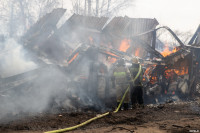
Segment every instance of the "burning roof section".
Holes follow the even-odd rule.
[[[89,40],[94,40],[98,39],[97,43],[100,43],[99,38],[103,39],[104,38],[107,37],[107,41],[109,41],[109,39],[114,40],[115,38],[119,39],[118,38],[122,39],[129,38],[135,35],[146,32],[155,28],[158,24],[157,20],[155,19],[136,18],[122,17],[117,17],[113,18],[109,23],[107,17],[103,17],[99,18],[100,17],[85,16],[74,14],[73,14],[58,31],[58,34],[62,36],[65,35],[70,39],[74,39],[72,38],[74,37],[82,42],[83,42],[83,39],[88,40],[89,37],[90,39]],[[103,38],[98,36],[100,36],[99,33],[102,33]]]
[[[147,33],[149,34],[144,34],[142,33],[146,33],[149,31],[153,31],[158,24],[158,22],[156,19],[140,18],[130,18],[126,16],[124,17],[116,17],[112,19],[110,23],[107,24],[103,30],[103,34],[105,34],[105,38],[106,37],[109,43],[110,41],[113,47],[120,50],[120,47],[123,47],[123,43],[126,39],[130,46],[123,52],[128,52],[129,54],[141,57],[147,55],[147,52],[143,50],[142,46],[144,46],[139,42],[135,40],[136,35],[138,40],[139,39],[146,44],[151,45],[152,39],[152,32]]]
[[[137,56],[145,52],[139,49],[134,46],[139,46],[138,43],[132,41],[132,37],[133,37],[139,34],[147,32],[154,29],[158,24],[156,19],[137,18],[121,17],[116,17],[109,21],[107,17],[101,17],[85,16],[74,14],[57,30],[56,25],[66,10],[62,9],[55,9],[53,12],[48,14],[42,18],[35,24],[32,27],[25,35],[23,38],[23,40],[29,49],[31,48],[34,51],[40,56],[43,56],[48,59],[53,60],[53,62],[58,61],[61,63],[69,57],[79,44],[90,44],[101,45],[118,50],[123,52],[127,52]],[[140,35],[140,39],[144,42],[148,42],[150,47],[152,39],[152,34],[150,31],[149,34]]]

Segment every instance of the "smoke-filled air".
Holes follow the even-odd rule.
[[[185,6],[175,5],[178,3],[164,0],[162,4],[156,0],[142,1],[136,0],[71,0],[67,1],[61,0],[5,0],[0,2],[0,119],[0,132],[5,133],[39,133],[43,132],[47,133],[76,132],[74,133],[115,132],[135,132],[142,133],[157,132],[161,133],[170,132],[174,133],[179,132],[200,132],[200,56],[200,26],[194,24],[198,20],[196,16],[191,20],[191,29],[186,31],[187,27],[180,29],[181,26],[174,27],[182,15],[189,13],[181,10],[182,14],[177,17],[177,21],[175,24],[173,18],[176,14],[174,7],[179,8],[188,9],[186,0],[177,0]],[[192,8],[200,4],[195,0],[191,2],[188,1],[188,6]],[[185,21],[181,21],[180,25],[189,25],[187,17],[184,17]],[[169,10],[169,7],[171,12],[167,13],[162,10]],[[164,3],[167,9],[162,9]],[[150,12],[149,7],[155,8]],[[163,19],[168,18],[165,23]],[[198,28],[195,31],[192,27]],[[169,4],[174,6],[167,7]]]

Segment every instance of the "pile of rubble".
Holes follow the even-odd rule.
[[[53,106],[52,103],[57,105],[70,107],[74,109],[88,107],[98,109],[105,103],[107,107],[111,107],[115,102],[115,93],[110,78],[117,59],[124,58],[128,64],[133,57],[139,59],[143,67],[144,71],[145,99],[146,103],[151,103],[160,102],[168,97],[178,96],[179,98],[190,99],[200,94],[199,65],[200,60],[199,49],[199,28],[188,44],[183,44],[173,31],[167,27],[155,28],[158,24],[156,19],[135,18],[123,17],[115,17],[113,18],[85,16],[74,14],[59,27],[58,24],[65,12],[65,9],[56,9],[46,15],[33,25],[19,41],[28,52],[27,56],[39,66],[33,70],[9,77],[1,78],[1,89],[2,95],[14,95],[14,92],[24,92],[20,94],[27,95],[34,92],[35,94],[46,86],[52,86],[56,79],[63,79],[55,82],[57,86],[53,86],[51,90],[54,94],[58,90],[62,90],[54,95],[48,96],[49,101],[48,106]],[[177,40],[179,44],[176,48],[166,55],[156,50],[157,47],[164,47],[162,43],[156,43],[160,40],[156,37],[156,33],[160,28],[165,28]],[[105,101],[99,101],[97,96],[99,84],[103,84],[104,88]],[[58,102],[57,97],[63,91],[63,96],[58,100],[68,98],[63,102]],[[43,79],[45,72],[49,73],[47,78]],[[54,70],[59,70],[62,74],[57,74]],[[35,93],[35,87],[39,89]],[[76,107],[77,103],[82,106]],[[100,83],[100,79],[104,81]]]

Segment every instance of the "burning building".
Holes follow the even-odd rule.
[[[111,83],[110,78],[112,73],[112,69],[117,59],[124,58],[129,64],[132,57],[138,57],[145,70],[144,77],[145,88],[148,95],[157,92],[157,96],[181,94],[188,94],[192,93],[192,87],[199,86],[197,75],[198,67],[198,49],[192,45],[184,45],[171,29],[165,27],[174,37],[178,41],[180,46],[171,51],[167,49],[161,53],[155,49],[158,44],[156,40],[156,32],[161,28],[156,28],[159,22],[155,19],[120,17],[115,17],[111,19],[106,17],[101,17],[83,16],[75,14],[70,17],[62,26],[58,28],[57,24],[66,11],[63,9],[56,9],[42,18],[30,28],[28,32],[22,37],[20,41],[28,52],[29,58],[35,62],[38,67],[32,71],[26,72],[13,76],[1,79],[3,88],[8,88],[15,91],[19,88],[20,92],[28,90],[21,94],[30,96],[30,92],[36,96],[39,91],[41,98],[45,101],[41,110],[50,106],[52,103],[61,106],[74,109],[88,107],[98,109],[103,107],[107,104],[109,105],[115,101],[115,91]],[[10,95],[16,95],[11,90]],[[5,94],[9,91],[5,90]]]

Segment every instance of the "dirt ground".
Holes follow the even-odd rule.
[[[101,132],[109,133],[113,132],[118,133],[127,133],[125,132],[136,133],[179,133],[200,132],[200,100],[196,101],[190,102],[178,102],[168,103],[160,105],[147,105],[143,108],[139,108],[125,111],[121,111],[115,114],[110,115],[95,121],[83,127],[78,129],[70,132],[78,133],[82,132],[83,133],[103,133]],[[8,121],[1,120],[0,128],[0,132],[5,133],[41,133],[45,131],[49,131],[68,127],[76,125],[81,123],[99,114],[90,111],[82,113],[67,113],[63,111],[62,113],[54,114],[49,114],[51,113],[32,115],[34,114],[27,114],[19,115],[15,116],[15,120],[8,120],[14,117],[11,115],[7,116]]]

